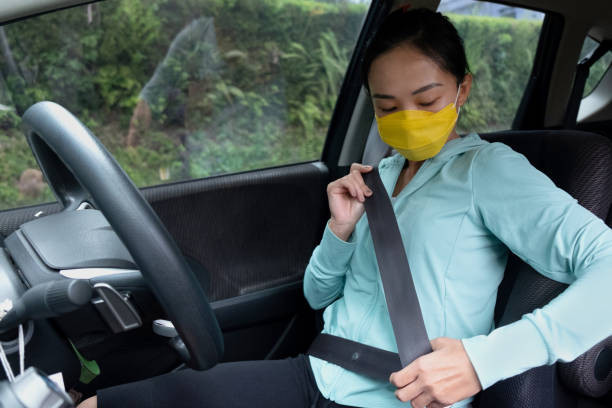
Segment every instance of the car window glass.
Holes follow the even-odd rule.
[[[585,86],[583,97],[588,96],[593,91],[612,64],[612,51],[609,51],[604,55],[590,67],[589,74]],[[587,36],[582,48],[579,61],[586,57],[590,54],[599,46],[599,42]]]
[[[369,2],[354,0],[251,0],[243,1],[191,0],[108,0],[42,15],[0,27],[0,209],[53,200],[20,129],[20,117],[31,104],[43,100],[55,101],[70,110],[99,137],[138,186],[146,186],[319,159],[334,104]]]
[[[473,0],[442,0],[438,10],[447,15],[456,27],[463,39],[470,69],[474,77],[472,90],[468,100],[461,111],[458,124],[458,131],[462,133],[474,131],[481,132],[510,129],[531,73],[544,15],[543,13],[527,9]]]

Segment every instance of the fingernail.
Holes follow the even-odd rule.
[[[369,169],[373,168],[372,167],[371,165],[366,165],[365,167]]]
[[[366,194],[372,194],[372,191],[370,190],[366,190]]]

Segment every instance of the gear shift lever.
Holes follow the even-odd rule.
[[[153,321],[152,327],[154,333],[163,337],[169,338],[168,344],[177,352],[182,362],[187,363],[190,359],[189,351],[187,349],[184,343],[178,334],[172,322],[168,320],[161,319],[157,319]]]

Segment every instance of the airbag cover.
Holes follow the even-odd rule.
[[[66,211],[34,220],[22,225],[20,229],[41,260],[49,267],[57,270],[98,267],[137,269],[136,265],[128,251],[100,211],[94,210],[82,210],[78,211]]]

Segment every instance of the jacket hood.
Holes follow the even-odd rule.
[[[469,133],[471,134],[448,141],[437,155],[430,159],[426,160],[410,182],[404,187],[400,195],[405,197],[417,190],[439,171],[445,164],[454,157],[468,151],[489,143],[481,139],[477,133]],[[388,194],[391,195],[395,186],[398,177],[406,160],[401,154],[398,153],[390,157],[383,159],[379,165],[381,172],[381,177]]]
[[[490,143],[481,139],[477,133],[470,133],[466,135],[449,141],[442,147],[439,153],[432,158],[427,160],[433,162],[443,163],[455,156],[488,143]],[[401,154],[397,153],[389,159],[391,165],[403,165],[406,160]]]
[[[490,143],[481,139],[477,133],[471,133],[447,142],[438,154],[431,159],[433,161],[446,161],[455,156],[478,147]]]

